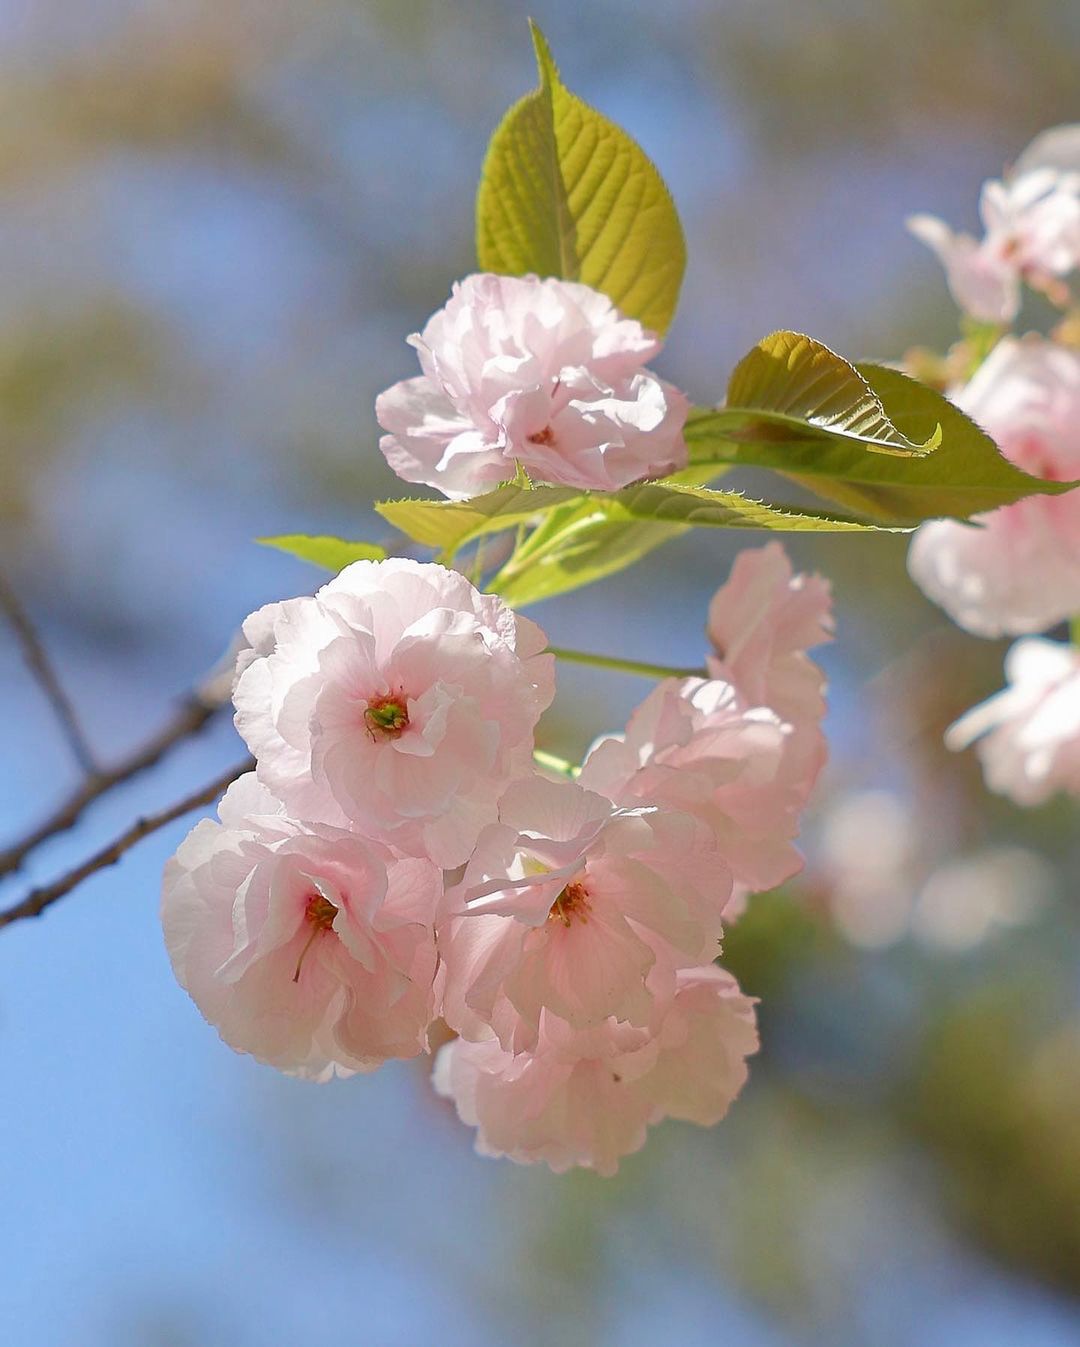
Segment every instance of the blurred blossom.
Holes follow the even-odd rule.
[[[1008,182],[990,181],[984,185],[979,206],[985,233],[981,242],[966,234],[955,234],[940,218],[918,214],[908,220],[909,230],[936,253],[946,270],[949,287],[958,305],[971,317],[989,323],[1009,323],[1018,315],[1021,299],[1021,280],[1052,295],[1055,300],[1067,301],[1068,293],[1055,280],[1072,272],[1080,259],[1080,175],[1039,169]]]
[[[911,920],[912,934],[929,947],[956,954],[973,948],[1000,931],[1026,925],[1035,919],[1048,901],[1054,889],[1053,869],[1038,854],[1020,847],[996,847],[967,858],[945,864],[930,877],[915,902]]]
[[[946,746],[960,750],[975,742],[988,788],[1026,807],[1042,804],[1058,791],[1080,795],[1080,653],[1074,645],[1029,637],[1012,645],[1005,659],[1006,688],[962,716],[946,733]]]
[[[849,942],[866,949],[882,948],[899,940],[907,931],[912,905],[913,882],[912,873],[916,856],[915,822],[910,806],[898,796],[882,789],[855,792],[841,798],[828,812],[821,835],[821,859],[833,919]]]
[[[1041,134],[1022,154],[1013,172],[984,184],[979,202],[984,239],[955,233],[937,217],[919,214],[908,218],[909,230],[936,253],[945,268],[950,289],[958,305],[973,318],[990,323],[1010,323],[1016,318],[1021,302],[1021,281],[1045,292],[1057,303],[1068,303],[1068,291],[1058,279],[1074,271],[1080,259],[1080,165],[1080,125],[1070,125]]]

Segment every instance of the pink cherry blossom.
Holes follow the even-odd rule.
[[[909,573],[926,595],[943,607],[957,624],[979,636],[1039,632],[1080,609],[1080,491],[1054,496],[1032,496],[975,518],[972,525],[943,520],[922,525],[915,535],[908,557]],[[1080,353],[1036,337],[1001,340],[967,385],[953,394],[953,401],[988,431],[1008,459],[1036,477],[1069,481],[1080,477]]]
[[[536,1052],[513,1055],[492,1038],[477,1043],[459,1039],[441,1048],[433,1075],[436,1091],[453,1099],[461,1120],[478,1129],[476,1148],[480,1154],[509,1157],[520,1163],[545,1163],[557,1173],[579,1165],[609,1176],[616,1172],[621,1158],[642,1148],[648,1126],[670,1116],[709,1127],[722,1119],[747,1078],[746,1057],[758,1049],[753,1003],[725,971],[711,965],[679,971],[675,996],[651,1030],[612,1021],[580,1031],[544,1013]]]
[[[256,757],[258,776],[300,817],[353,828],[411,853],[428,856],[446,868],[465,862],[483,826],[495,820],[498,799],[508,782],[532,769],[533,728],[554,693],[553,657],[544,653],[545,633],[491,595],[481,595],[464,577],[437,565],[395,560],[354,563],[312,597],[266,606],[244,624],[252,649],[242,657],[234,695],[237,727]]]
[[[429,484],[453,499],[478,494],[514,477],[519,463],[533,479],[584,489],[611,491],[641,478],[661,476],[685,465],[687,456],[682,431],[689,405],[682,393],[643,367],[660,348],[660,341],[637,322],[621,315],[606,297],[584,285],[559,280],[477,274],[455,285],[449,300],[409,342],[417,349],[423,374],[388,388],[376,401],[376,416],[386,432],[380,447],[393,470],[406,481]]]
[[[959,750],[975,742],[988,788],[1026,806],[1039,805],[1060,790],[1080,796],[1080,651],[1075,646],[1029,637],[1013,644],[1004,661],[1008,687],[961,717],[946,734],[947,746]]]
[[[787,770],[803,778],[808,795],[827,758],[827,746],[820,724],[825,711],[826,676],[805,651],[832,639],[834,626],[830,585],[821,575],[796,573],[781,543],[773,541],[760,548],[742,550],[736,558],[727,581],[718,589],[710,604],[707,631],[713,650],[706,662],[711,677],[732,683],[748,706],[766,706],[792,727],[785,748]]]
[[[386,848],[339,829],[295,823],[252,773],[233,784],[219,808],[220,823],[205,819],[193,829],[166,867],[161,910],[166,943],[177,979],[228,1045],[288,1072],[317,1079],[373,1070],[387,1058],[415,1056],[427,1049],[426,1031],[433,1015],[436,956],[433,921],[442,892],[442,873],[428,860],[396,857]]]
[[[458,888],[448,895],[447,916],[439,924],[439,948],[444,963],[442,1013],[452,1028],[470,1038],[484,1038],[494,1030],[506,1048],[519,1051],[535,1047],[542,1014],[558,1017],[577,1029],[596,1027],[611,1017],[640,1026],[652,1020],[657,1003],[673,994],[677,969],[714,955],[732,883],[707,829],[689,816],[655,808],[619,810],[606,799],[568,780],[553,782],[538,776],[510,786],[500,804],[500,823],[483,832]]]
[[[1022,280],[1058,299],[1067,299],[1058,279],[1071,273],[1080,261],[1080,173],[1047,167],[1033,167],[1001,181],[985,182],[979,203],[985,237],[980,241],[964,233],[956,234],[941,220],[929,215],[916,215],[907,220],[910,231],[936,253],[946,270],[949,287],[958,305],[975,319],[995,323],[1010,324],[1020,309]]]
[[[774,887],[801,869],[802,859],[793,844],[809,788],[803,763],[786,752],[792,728],[767,707],[748,707],[733,686],[720,680],[691,678],[683,680],[670,679],[660,682],[632,714],[624,735],[602,739],[592,748],[582,767],[579,783],[627,807],[652,803],[691,814],[703,821],[714,835],[720,852],[738,882],[754,892]]]

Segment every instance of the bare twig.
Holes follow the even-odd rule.
[[[76,712],[61,683],[34,625],[15,592],[0,573],[0,603],[21,644],[25,659],[41,689],[51,705],[75,759],[86,774],[91,777],[97,773],[97,765],[92,751],[80,724]]]
[[[51,905],[70,892],[91,875],[118,862],[122,856],[142,839],[195,809],[216,799],[233,781],[253,767],[253,760],[249,758],[222,774],[211,783],[177,803],[159,812],[139,819],[112,842],[50,884],[34,889],[16,904],[0,913],[0,929],[21,919],[39,916]]]
[[[74,826],[88,806],[106,792],[158,763],[171,747],[201,730],[205,724],[221,710],[224,703],[203,693],[196,692],[187,695],[168,724],[147,743],[111,768],[96,772],[77,787],[63,804],[39,825],[12,846],[0,852],[0,877],[16,870],[28,854],[46,840]]]

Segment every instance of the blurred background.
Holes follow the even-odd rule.
[[[731,1118],[712,1132],[669,1123],[610,1181],[483,1160],[416,1062],[321,1088],[283,1078],[225,1049],[171,979],[156,918],[160,867],[192,819],[162,832],[35,921],[0,931],[0,1341],[19,1347],[371,1347],[724,1343],[729,1347],[1055,1347],[1080,1341],[1080,940],[1075,813],[1061,803],[1023,814],[984,794],[973,762],[943,753],[941,728],[1000,683],[1001,644],[961,636],[906,581],[903,538],[824,537],[790,550],[835,581],[840,633],[822,657],[830,673],[833,762],[805,836],[808,870],[790,891],[758,898],[727,940],[728,963],[761,1003],[763,1049]],[[102,760],[114,760],[157,730],[257,604],[315,587],[317,572],[253,544],[257,534],[304,531],[382,538],[371,500],[400,491],[376,451],[375,393],[415,369],[405,340],[472,266],[471,205],[486,138],[509,102],[535,82],[525,13],[542,21],[569,85],[633,133],[665,173],[685,222],[691,258],[680,311],[659,367],[700,402],[718,398],[733,361],[773,327],[804,329],[851,357],[897,358],[911,343],[947,344],[957,322],[935,260],[903,232],[905,214],[925,209],[974,228],[977,192],[1044,125],[1079,119],[1080,8],[1070,1],[640,0],[0,0],[0,568],[36,619]],[[707,601],[737,549],[763,537],[700,532],[622,579],[532,609],[557,644],[696,663]],[[41,818],[76,780],[76,769],[7,627],[0,638],[0,847]],[[87,815],[0,886],[5,905],[74,863],[133,819],[207,782],[238,755],[225,718]],[[648,688],[636,680],[567,669],[544,742],[570,755],[620,720]]]

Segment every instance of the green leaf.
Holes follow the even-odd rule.
[[[1078,483],[1049,481],[1029,475],[1006,459],[992,439],[956,406],[934,390],[889,367],[860,362],[858,370],[887,405],[898,425],[913,433],[916,426],[935,418],[942,426],[942,446],[929,460],[906,463],[895,481],[862,464],[841,483],[807,478],[806,484],[819,495],[873,517],[911,524],[933,517],[966,518],[1034,494],[1055,495],[1073,489]]]
[[[1033,494],[1055,494],[1072,488],[1072,483],[1049,482],[1029,476],[1003,457],[990,437],[942,395],[896,370],[873,364],[859,364],[855,370],[879,401],[898,433],[915,443],[938,425],[942,444],[932,454],[904,457],[867,451],[872,447],[814,426],[757,425],[739,408],[692,411],[685,431],[692,462],[717,461],[780,471],[826,500],[878,522],[912,526],[932,517],[966,518]]]
[[[582,282],[606,294],[625,313],[661,334],[668,328],[675,309],[687,256],[680,222],[666,186],[647,156],[628,135],[565,88],[542,32],[531,23],[541,85],[512,106],[496,130],[486,153],[477,200],[477,253],[481,270],[517,275],[531,273]]]
[[[294,534],[262,537],[255,540],[259,543],[287,553],[336,573],[352,562],[360,560],[383,560],[387,555],[384,547],[364,542],[354,542],[331,536]]]
[[[673,478],[660,482],[639,484],[609,495],[587,494],[575,505],[564,505],[551,514],[490,585],[514,606],[522,606],[596,581],[631,565],[648,552],[693,527],[726,527],[788,531],[872,531],[875,526],[844,517],[783,509],[731,492],[718,491]]]
[[[610,494],[591,494],[586,499],[607,512],[609,518],[631,518],[662,522],[683,523],[694,527],[753,528],[787,531],[873,531],[877,526],[850,517],[823,512],[803,511],[749,498],[739,493],[665,479],[660,481],[639,483]]]
[[[931,426],[927,439],[909,438],[893,422],[873,387],[854,366],[814,339],[795,332],[778,331],[763,339],[736,367],[729,381],[725,408],[715,414],[718,423],[740,440],[822,439],[848,441],[875,453],[907,458],[931,454],[941,443],[941,426]]]
[[[486,534],[495,533],[529,522],[561,505],[579,502],[583,494],[575,488],[545,486],[529,488],[513,483],[507,483],[486,494],[463,501],[408,499],[376,503],[376,511],[391,524],[416,542],[439,549],[450,556],[466,544]]]
[[[692,527],[718,527],[791,531],[872,531],[877,526],[844,515],[790,509],[747,498],[739,493],[713,490],[703,485],[728,470],[722,465],[695,466],[660,481],[639,483],[613,493],[591,493],[563,487],[526,488],[509,482],[488,494],[463,501],[407,500],[378,503],[376,509],[389,522],[416,541],[438,549],[450,560],[458,549],[480,537],[524,525],[535,526],[490,586],[514,603],[527,603],[597,580],[629,566],[651,550]]]
[[[522,525],[539,524],[519,555],[526,555],[545,542],[557,525],[558,518],[574,519],[584,504],[586,515],[594,509],[585,503],[598,498],[577,488],[549,486],[531,487],[515,481],[506,483],[483,495],[460,501],[411,499],[375,503],[375,510],[391,524],[414,541],[440,550],[450,558],[459,549],[485,535],[501,532]],[[690,467],[664,480],[673,484],[703,485],[730,470],[725,464]]]

